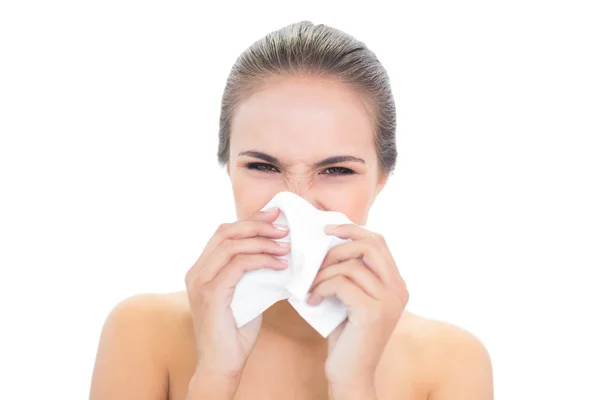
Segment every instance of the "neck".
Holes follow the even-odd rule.
[[[264,312],[262,321],[263,327],[269,330],[283,335],[295,341],[301,342],[304,344],[327,346],[327,339],[324,338],[301,317],[294,309],[289,302],[283,300],[276,303]]]

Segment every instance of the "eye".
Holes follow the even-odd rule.
[[[262,172],[279,172],[276,167],[272,165],[263,163],[249,163],[244,167],[251,170],[253,169]]]
[[[276,167],[270,164],[262,163],[249,163],[244,167],[251,170],[256,170],[261,172],[272,173],[280,172]],[[351,175],[356,173],[352,170],[347,168],[341,167],[330,167],[326,169],[320,174],[327,175],[332,175],[336,176],[343,175]]]
[[[323,174],[328,175],[351,175],[356,173],[354,171],[347,168],[341,167],[331,167],[324,170]],[[328,171],[334,171],[332,172],[326,172]]]

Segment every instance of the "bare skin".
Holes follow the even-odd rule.
[[[374,201],[387,182],[387,175],[379,169],[370,114],[362,97],[338,82],[301,77],[275,79],[241,103],[233,120],[230,158],[227,169],[231,180],[238,222],[220,227],[186,276],[187,290],[164,295],[143,294],[124,300],[113,310],[104,325],[92,381],[91,399],[251,399],[368,399],[489,400],[493,398],[491,361],[483,344],[469,332],[450,324],[419,317],[405,309],[408,293],[401,276],[402,266],[396,266],[383,238],[360,227],[338,227],[340,234],[353,235],[353,243],[332,249],[316,279],[313,294],[316,299],[335,294],[350,307],[350,319],[327,340],[322,338],[284,301],[269,308],[255,324],[238,331],[232,325],[228,302],[234,287],[244,271],[267,264],[268,268],[283,268],[272,255],[285,254],[270,240],[280,235],[271,224],[276,216],[258,212],[278,191],[293,191],[320,209],[344,212],[357,225],[364,225]],[[353,158],[320,163],[325,159],[342,155]],[[361,263],[351,257],[359,250],[364,256]],[[364,315],[377,315],[369,321]]]
[[[188,385],[195,371],[197,361],[193,327],[186,293],[182,291],[168,294],[140,294],[124,300],[114,309],[105,326],[94,371],[91,394],[91,400],[115,399],[186,400]],[[421,317],[405,310],[383,356],[377,372],[377,388],[380,399],[417,400],[492,399],[491,367],[484,346],[467,331],[447,323]],[[262,332],[244,370],[243,377],[236,394],[236,399],[327,399],[327,385],[323,370],[326,354],[326,342],[317,334],[304,338],[291,337],[270,329]],[[290,321],[302,323],[285,302],[280,302],[267,311],[273,317],[283,315]]]

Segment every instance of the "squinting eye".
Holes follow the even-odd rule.
[[[261,163],[250,163],[246,165],[247,170],[248,169],[252,169],[257,170],[261,172],[278,172],[277,168],[269,164]],[[274,169],[275,171],[272,170]]]
[[[355,174],[355,172],[347,168],[341,167],[331,167],[324,170],[327,171],[335,171],[333,172],[324,172],[324,174],[329,175],[350,175]]]
[[[264,163],[249,163],[244,167],[251,170],[256,170],[262,172],[268,173],[272,173],[281,172],[277,168],[272,165]],[[327,175],[332,175],[336,176],[343,175],[351,175],[356,173],[352,170],[347,168],[341,167],[330,167],[326,169],[320,174]]]

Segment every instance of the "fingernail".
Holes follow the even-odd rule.
[[[312,294],[307,300],[307,304],[314,306],[318,305],[321,301],[323,299],[318,295]]]
[[[281,224],[274,224],[275,227],[280,230],[287,231],[289,230],[289,227],[285,225]]]
[[[277,209],[277,207],[271,207],[271,208],[264,210],[261,211],[264,213],[272,213],[276,211]]]
[[[281,242],[275,242],[280,246],[284,247],[285,248],[290,248],[290,243],[288,242],[283,241]]]

